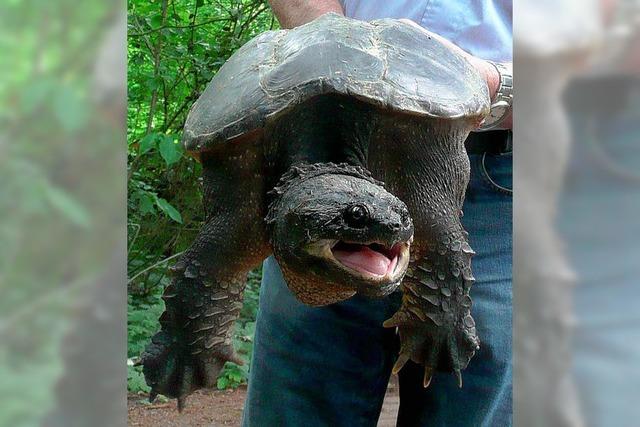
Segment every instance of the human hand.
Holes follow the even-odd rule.
[[[341,3],[337,0],[269,0],[270,5],[282,28],[290,29],[310,22],[326,13],[336,13],[340,15],[345,15]]]

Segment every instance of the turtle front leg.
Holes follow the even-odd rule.
[[[243,294],[247,273],[270,254],[263,219],[263,181],[257,171],[261,170],[261,155],[251,146],[232,146],[227,150],[202,154],[204,202],[207,221],[194,242],[172,269],[174,278],[163,294],[166,308],[160,319],[161,329],[152,339],[141,358],[146,381],[151,388],[151,398],[160,393],[178,399],[178,408],[182,409],[187,395],[200,388],[214,387],[220,371],[226,361],[240,362],[234,353],[231,342],[234,323],[242,307]]]
[[[145,378],[151,389],[150,400],[159,394],[178,399],[178,409],[183,409],[186,396],[198,389],[214,387],[219,373],[226,361],[230,361],[241,364],[232,347],[233,325],[242,307],[244,287],[248,271],[267,255],[266,246],[258,233],[252,233],[250,228],[243,230],[237,219],[219,216],[208,223],[199,234],[196,240],[172,269],[173,277],[172,283],[166,288],[163,297],[167,308],[160,319],[161,329],[153,338],[141,357]]]
[[[445,239],[443,244],[429,248],[425,255],[411,263],[401,286],[403,292],[402,305],[398,312],[384,323],[384,327],[398,327],[401,343],[400,354],[393,368],[393,373],[397,373],[409,359],[425,366],[423,386],[428,387],[434,370],[455,373],[460,387],[462,387],[461,370],[465,368],[479,347],[479,340],[476,334],[475,322],[470,312],[472,302],[468,292],[474,281],[471,270],[471,258],[474,253],[465,238],[464,231],[459,232]]]

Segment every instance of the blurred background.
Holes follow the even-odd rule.
[[[12,0],[0,4],[0,397],[0,426],[69,426],[92,425],[92,419],[103,416],[108,423],[126,410],[125,400],[118,397],[126,384],[124,316],[125,312],[126,197],[124,137],[124,115],[126,110],[124,6],[123,2]]]
[[[514,424],[528,426],[637,426],[640,371],[640,344],[638,298],[640,294],[640,103],[640,4],[637,0],[557,1],[514,1],[515,106],[514,111],[515,150],[514,277]]]
[[[139,371],[132,365],[156,327],[167,265],[185,248],[202,222],[198,163],[184,155],[178,142],[187,110],[225,59],[252,36],[277,26],[264,0],[132,0],[128,1],[5,0],[0,11],[0,426],[125,426],[128,398],[136,403],[147,390]],[[514,4],[516,104],[514,114],[515,143],[514,388],[514,422],[524,426],[637,426],[639,417],[640,321],[640,6],[638,0],[515,0]],[[259,271],[251,274],[234,346],[249,360],[258,291]],[[242,388],[248,368],[228,364],[217,383],[220,389]],[[191,425],[221,425],[211,418]],[[224,404],[231,391],[213,396]]]

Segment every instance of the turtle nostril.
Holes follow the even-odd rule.
[[[399,219],[401,224],[401,226],[408,227],[411,225],[411,215],[410,217],[409,212],[406,208],[402,208],[399,213],[400,217]]]
[[[398,222],[392,222],[388,224],[389,229],[393,231],[398,231],[402,228],[402,224]]]
[[[400,214],[402,224],[406,227],[409,227],[411,224],[411,219],[409,213],[407,209],[402,209],[401,213]]]

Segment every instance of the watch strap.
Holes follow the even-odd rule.
[[[487,61],[495,67],[498,72],[500,80],[498,88],[496,92],[495,97],[491,105],[489,115],[486,117],[478,130],[485,131],[495,129],[508,115],[511,111],[513,103],[513,77],[512,64]]]

